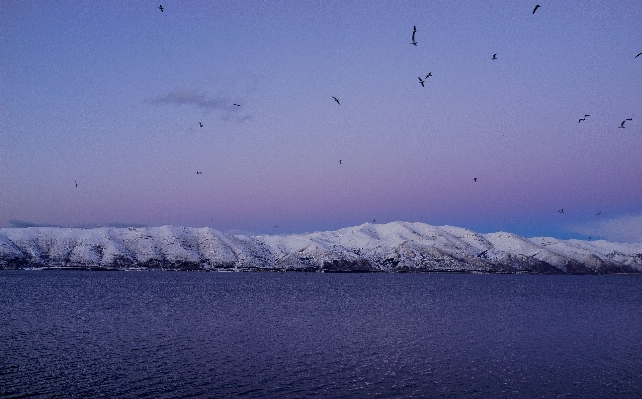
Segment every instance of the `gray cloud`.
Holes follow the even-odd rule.
[[[163,104],[186,105],[193,105],[199,108],[210,110],[220,110],[233,109],[232,101],[224,97],[214,98],[208,98],[205,94],[183,89],[177,89],[164,96],[160,96],[149,101],[150,104]]]
[[[97,224],[86,224],[82,225],[66,226],[55,224],[41,223],[24,221],[20,220],[13,219],[8,221],[11,228],[17,228],[42,227],[50,227],[71,228],[90,229],[95,228],[106,227],[123,228],[132,227],[137,228],[144,227],[148,227],[147,225],[136,223],[125,223],[117,222],[113,223]]]
[[[62,226],[54,224],[41,223],[37,223],[19,220],[13,219],[8,221],[11,228],[17,228],[39,227],[62,227]]]
[[[239,114],[245,110],[233,105],[242,101],[223,96],[209,97],[207,94],[192,90],[177,88],[166,95],[162,95],[146,102],[154,105],[190,105],[203,110],[210,111],[218,111],[222,112],[221,119],[241,123],[252,118],[252,116],[247,114],[241,115]]]
[[[589,236],[603,238],[609,241],[632,243],[642,243],[642,214],[636,214],[632,215],[625,215],[617,217],[605,219],[587,223],[570,226],[567,230]]]

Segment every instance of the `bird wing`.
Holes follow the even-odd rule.
[[[536,5],[535,8],[534,8],[532,13],[534,14],[536,11],[540,6],[541,5]]]

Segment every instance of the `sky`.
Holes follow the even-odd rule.
[[[535,1],[203,1],[191,0],[81,1],[26,1],[0,0],[0,227],[53,226],[75,227],[176,225],[261,234],[283,234],[330,230],[372,222],[405,221],[464,227],[483,233],[506,230],[521,235],[642,242],[642,55],[642,3],[638,1],[540,1],[534,14]],[[414,25],[416,46],[410,44]]]

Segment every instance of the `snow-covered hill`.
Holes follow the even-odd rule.
[[[198,270],[266,271],[279,270],[336,272],[341,271],[425,272],[436,271],[451,272],[528,273],[562,273],[583,274],[606,273],[642,273],[642,244],[625,244],[602,241],[561,240],[546,237],[526,238],[504,232],[481,234],[462,228],[446,226],[438,227],[420,223],[395,222],[386,224],[366,224],[334,231],[295,235],[257,236],[228,235],[209,228],[190,228],[171,226],[152,228],[98,228],[94,229],[40,228],[0,228],[0,269],[48,268]]]

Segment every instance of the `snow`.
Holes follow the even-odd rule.
[[[252,236],[226,234],[209,228],[190,228],[175,226],[140,228],[112,228],[78,229],[43,227],[0,229],[0,269],[40,268],[215,270],[384,271],[519,272],[575,273],[642,273],[642,244],[626,244],[603,241],[562,240],[546,237],[526,238],[507,232],[481,234],[463,228],[407,222],[393,222],[385,224],[364,224],[339,230],[295,235]]]

